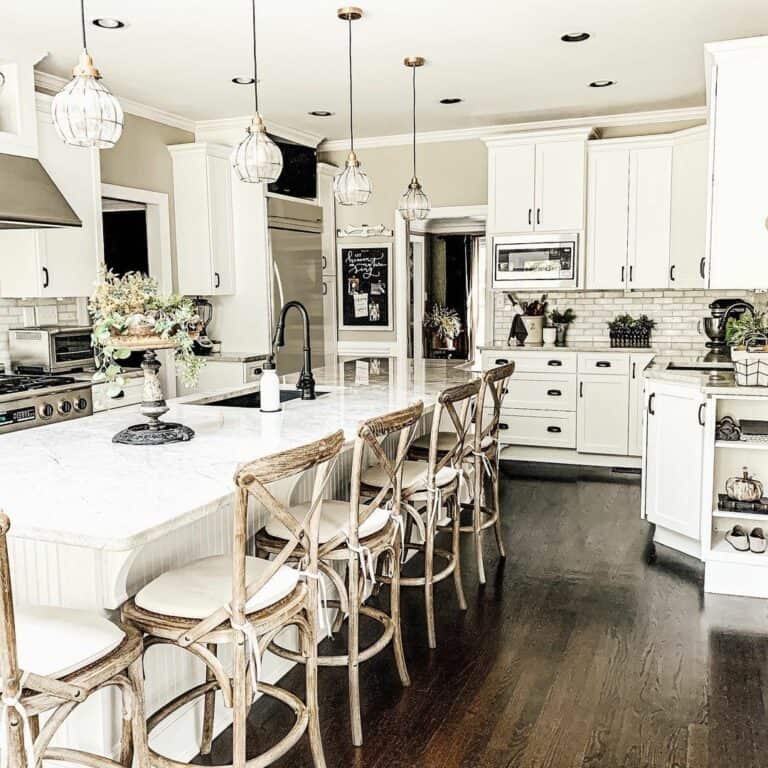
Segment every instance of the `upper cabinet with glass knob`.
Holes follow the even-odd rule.
[[[487,139],[489,157],[488,190],[488,231],[492,234],[518,234],[536,232],[582,232],[584,228],[585,209],[586,143],[592,132],[588,127],[575,130],[540,133],[521,133]]]

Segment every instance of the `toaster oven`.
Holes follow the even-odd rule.
[[[91,331],[89,327],[41,326],[9,329],[9,351],[12,367],[19,373],[65,373],[95,368],[94,354],[91,343]]]

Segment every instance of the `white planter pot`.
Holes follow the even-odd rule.
[[[557,329],[554,327],[543,327],[543,342],[545,347],[550,347],[554,346],[556,341],[557,335]]]
[[[731,356],[734,363],[736,383],[741,386],[759,386],[768,387],[768,346],[760,347],[732,347]]]
[[[543,342],[543,336],[544,316],[528,316],[522,315],[521,318],[528,332],[528,335],[525,340],[525,346],[541,346]]]

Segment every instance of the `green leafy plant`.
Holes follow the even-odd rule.
[[[639,316],[637,319],[628,314],[622,314],[617,316],[612,320],[607,323],[610,331],[615,333],[620,332],[632,332],[649,333],[656,325],[656,321],[644,314]]]
[[[462,326],[460,318],[456,310],[444,306],[439,303],[434,303],[431,310],[426,313],[424,317],[423,324],[425,328],[440,335],[443,338],[455,339],[460,334]]]
[[[512,292],[507,292],[507,297],[513,306],[520,306],[523,315],[528,316],[542,316],[546,314],[547,310],[547,295],[543,294],[540,300],[522,301]]]
[[[121,362],[128,358],[133,350],[120,345],[120,338],[127,336],[146,336],[151,347],[151,336],[175,343],[175,358],[182,370],[184,382],[189,386],[196,382],[204,360],[195,355],[193,343],[201,328],[201,322],[190,299],[176,294],[160,297],[156,280],[140,273],[129,272],[121,276],[105,271],[89,302],[88,307],[92,323],[92,339],[98,366],[93,378],[94,382],[110,382],[109,397],[119,395],[124,385]]]
[[[556,308],[549,313],[549,319],[553,325],[570,324],[577,317],[572,309],[568,308],[563,311],[561,311]]]
[[[747,347],[768,345],[768,310],[755,310],[755,313],[747,312],[737,318],[733,317],[729,319],[726,328],[726,340],[729,345]]]

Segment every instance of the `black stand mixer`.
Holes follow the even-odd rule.
[[[704,330],[710,341],[705,344],[709,351],[704,359],[705,362],[731,362],[730,349],[725,339],[728,319],[732,317],[738,318],[746,312],[754,313],[754,306],[742,299],[723,298],[713,301],[709,306],[712,315],[703,319]]]

